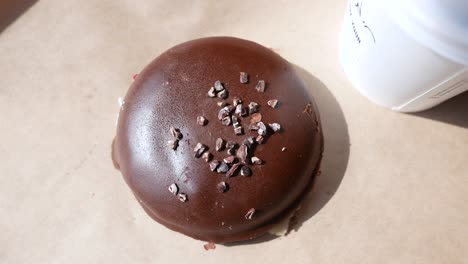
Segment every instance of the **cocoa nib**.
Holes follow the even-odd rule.
[[[227,90],[223,90],[219,92],[218,91],[217,97],[223,99],[227,98],[228,94]]]
[[[268,101],[267,104],[269,106],[272,108],[276,108],[278,105],[278,100],[276,99],[272,99]]]
[[[175,140],[179,140],[182,139],[183,136],[179,129],[172,127],[170,127],[170,132],[172,136]]]
[[[173,194],[173,195],[177,195],[178,191],[178,186],[174,183],[172,184],[168,187],[169,192]]]
[[[241,176],[247,176],[245,177],[251,176],[252,172],[250,168],[251,167],[245,166],[243,166],[240,171]]]
[[[237,148],[238,144],[236,142],[232,141],[228,141],[226,144],[226,148],[229,149],[233,149]]]
[[[220,164],[221,162],[217,160],[214,160],[209,163],[210,169],[212,171],[216,171],[216,170]]]
[[[234,97],[233,100],[233,106],[236,106],[242,103],[242,100],[238,97]]]
[[[217,80],[214,85],[214,88],[216,92],[219,92],[226,89],[224,87],[222,84],[219,80]]]
[[[257,123],[258,129],[257,131],[259,135],[264,136],[267,134],[267,128],[263,122],[259,122]]]
[[[217,138],[215,146],[215,150],[218,151],[220,151],[224,149],[225,147],[225,141],[221,138]]]
[[[271,123],[273,124],[269,124],[269,126],[273,131],[275,133],[279,133],[281,130],[281,125],[277,123]]]
[[[229,188],[227,183],[223,181],[223,182],[218,183],[217,188],[220,193],[223,193],[227,191],[228,189]]]
[[[234,175],[240,167],[241,166],[243,166],[239,163],[235,163],[237,164],[233,164],[232,166],[226,174],[226,177],[230,177],[234,176]]]
[[[223,161],[228,164],[236,163],[237,158],[234,156],[229,156],[225,158],[224,157]]]
[[[214,87],[212,87],[208,90],[207,95],[212,98],[216,97],[216,92]]]
[[[222,108],[225,109],[228,113],[232,113],[235,109],[235,106],[231,105],[227,105],[224,107]]]
[[[240,83],[244,84],[248,82],[248,74],[245,72],[240,72]]]
[[[252,131],[257,131],[259,129],[257,124],[251,123],[250,125],[249,123],[248,129]]]
[[[206,125],[208,121],[205,117],[201,116],[198,116],[197,119],[197,124],[201,126],[205,126]]]
[[[229,116],[230,113],[229,112],[224,106],[223,108],[219,110],[218,115],[218,119],[221,120],[226,117]]]
[[[243,144],[244,145],[241,145],[237,151],[237,157],[239,157],[240,161],[244,163],[248,162],[247,161],[248,153],[248,146],[247,146]]]
[[[262,160],[257,157],[255,157],[255,156],[251,158],[251,163],[256,165],[260,165],[264,162]]]
[[[256,140],[254,137],[251,136],[249,137],[243,141],[243,144],[247,146],[249,148],[250,148],[255,144]]]
[[[258,112],[259,105],[255,102],[250,102],[248,106],[249,114],[252,114]]]
[[[234,148],[230,148],[228,149],[227,150],[227,154],[230,155],[234,155],[236,152]]]
[[[240,126],[239,122],[239,118],[237,116],[233,116],[231,117],[234,128],[235,127],[236,127]]]
[[[263,92],[262,93],[265,91],[265,87],[266,85],[264,80],[259,80],[256,86],[256,90],[259,92]]]
[[[235,113],[236,114],[239,116],[245,116],[247,113],[246,109],[241,105],[243,104],[239,104],[236,106]]]
[[[258,135],[256,139],[256,142],[259,144],[263,144],[264,142],[264,137],[260,135]]]
[[[194,149],[195,155],[196,158],[200,158],[203,153],[207,150],[207,146],[201,143],[197,143]]]
[[[238,126],[234,128],[234,131],[236,135],[242,135],[243,133],[243,128],[239,126]]]
[[[217,102],[217,105],[220,107],[224,107],[228,104],[224,101],[219,101],[221,102]]]
[[[224,117],[221,121],[222,125],[227,126],[229,126],[231,123],[231,117],[229,116]]]
[[[252,208],[246,213],[245,218],[248,220],[252,219],[256,211],[254,208]]]
[[[230,167],[227,163],[223,162],[221,162],[217,168],[217,172],[220,173],[225,173],[229,171]]]
[[[177,149],[179,140],[169,140],[168,142],[168,146],[172,149],[175,150]]]
[[[187,195],[185,193],[182,193],[178,194],[178,199],[182,202],[186,202],[188,199]]]
[[[209,162],[212,158],[212,154],[208,152],[204,152],[202,155],[202,158],[206,161],[204,162]]]

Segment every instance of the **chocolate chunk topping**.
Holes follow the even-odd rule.
[[[206,125],[208,121],[205,117],[201,116],[198,116],[197,119],[197,124],[201,126],[205,126]]]
[[[202,154],[202,158],[206,161],[204,162],[209,162],[212,158],[212,154],[209,152],[205,152]]]
[[[168,187],[169,192],[173,194],[173,195],[177,195],[178,191],[178,186],[174,183],[172,184]]]
[[[236,163],[237,158],[234,156],[229,156],[225,158],[224,157],[223,161],[228,164]]]
[[[170,132],[172,136],[175,140],[179,140],[182,139],[183,136],[179,129],[173,128],[175,127],[170,127]]]
[[[214,88],[216,92],[219,92],[225,90],[224,86],[222,84],[219,80],[217,80],[214,85]]]
[[[214,87],[211,87],[208,92],[209,93],[207,93],[209,97],[213,98],[216,97],[216,92]]]
[[[281,125],[277,123],[271,123],[273,124],[269,124],[269,126],[273,131],[273,132],[277,133],[281,131]]]
[[[200,158],[203,153],[207,150],[207,146],[201,143],[197,143],[194,149],[195,155],[196,158]]]
[[[229,126],[231,123],[231,117],[229,116],[227,116],[223,118],[222,121],[221,121],[224,126]]]
[[[232,166],[226,174],[226,177],[233,177],[234,175],[240,167],[241,166],[243,166],[239,163],[235,163],[237,164],[233,164]]]
[[[250,168],[251,167],[246,166],[243,166],[240,171],[240,175],[243,176],[247,176],[245,177],[251,176],[252,172]]]
[[[217,168],[217,172],[220,173],[225,173],[229,171],[230,167],[227,163],[223,162],[221,162]]]
[[[248,74],[245,72],[240,72],[240,83],[244,84],[248,82]]]
[[[259,105],[255,102],[250,102],[248,106],[249,114],[252,114],[258,112]]]
[[[278,105],[278,100],[276,99],[272,99],[271,101],[270,99],[267,103],[267,105],[271,107],[272,108],[276,108]]]
[[[185,193],[181,193],[177,195],[178,199],[182,202],[186,202],[188,199],[187,195]]]
[[[255,156],[251,158],[251,163],[256,165],[260,165],[264,162],[262,160],[257,157],[255,157]]]
[[[214,160],[209,163],[210,169],[211,171],[215,171],[217,169],[221,162],[217,160]]]
[[[256,211],[254,208],[252,208],[246,213],[245,217],[247,220],[251,220],[253,217]]]
[[[223,90],[219,92],[218,91],[217,97],[223,99],[227,98],[228,97],[228,93],[227,90]]]
[[[223,181],[223,182],[218,183],[217,188],[217,190],[221,193],[223,193],[227,191],[229,187],[227,183]]]
[[[224,149],[225,147],[225,141],[221,138],[217,138],[215,146],[215,150],[218,151],[220,151]]]
[[[258,113],[255,113],[251,115],[251,118],[250,123],[254,124],[258,124],[256,123],[261,122],[262,118],[262,114]]]
[[[265,81],[263,80],[259,80],[256,86],[256,89],[258,92],[262,92],[262,94],[265,90]]]

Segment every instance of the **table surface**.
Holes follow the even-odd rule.
[[[8,14],[15,14],[16,20],[0,21],[0,172],[0,263],[360,263],[468,263],[468,94],[461,95],[427,112],[412,115],[395,113],[372,104],[353,89],[340,68],[337,50],[338,34],[346,4],[345,0],[319,1],[302,0],[288,1],[168,1],[94,0],[72,1],[53,0],[32,2],[23,0]],[[218,245],[216,250],[204,251],[203,243],[173,232],[154,222],[143,211],[110,161],[110,145],[114,135],[118,109],[117,98],[124,95],[132,80],[132,75],[140,71],[149,61],[169,47],[187,40],[214,35],[227,35],[249,39],[270,47],[294,64],[309,85],[322,114],[326,148],[323,163],[323,173],[310,196],[298,229],[286,237],[252,243],[227,246]]]

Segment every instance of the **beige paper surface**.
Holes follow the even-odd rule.
[[[340,69],[337,51],[337,38],[346,0],[320,1],[218,1],[42,0],[37,2],[0,33],[0,263],[287,263],[468,263],[468,94],[463,95],[431,111],[417,115],[397,114],[371,104],[351,87]],[[203,243],[177,234],[152,221],[141,209],[110,160],[110,145],[115,132],[115,122],[118,109],[117,98],[125,94],[133,76],[157,55],[174,44],[195,38],[214,35],[227,35],[250,39],[272,48],[293,63],[311,86],[322,114],[326,145],[323,172],[313,193],[299,229],[288,236],[261,243],[232,246],[219,246],[213,251],[203,251]]]

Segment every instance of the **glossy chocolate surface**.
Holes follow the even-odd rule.
[[[249,239],[263,234],[273,225],[291,213],[311,187],[319,166],[323,150],[323,140],[318,116],[312,99],[308,94],[304,85],[288,62],[270,50],[253,42],[229,37],[215,37],[195,40],[178,45],[163,53],[147,66],[132,85],[127,94],[120,115],[114,148],[114,156],[127,183],[147,213],[157,221],[171,229],[201,240],[219,243]],[[221,81],[228,93],[227,103],[231,104],[235,96],[240,98],[246,107],[252,101],[258,103],[264,124],[277,123],[281,125],[281,132],[273,134],[271,130],[264,143],[256,146],[254,155],[263,161],[263,165],[249,165],[252,175],[247,178],[238,174],[229,178],[222,174],[212,171],[203,158],[194,158],[194,148],[198,142],[205,144],[214,158],[221,161],[228,155],[225,150],[219,152],[215,150],[216,139],[221,138],[241,144],[249,135],[258,136],[257,132],[248,129],[251,114],[239,119],[245,135],[235,135],[233,126],[223,126],[217,117],[220,107],[216,104],[223,99],[208,97],[207,93],[217,80]],[[167,142],[173,139],[169,127],[178,128],[183,135],[176,150],[169,148]],[[186,193],[188,200],[183,203],[167,189],[173,183],[177,184],[179,193]],[[254,89],[260,79],[266,81],[266,90],[262,93]],[[250,80],[245,84],[240,83],[240,72],[247,72]],[[219,182],[227,182],[229,189],[223,193],[218,190]],[[203,126],[197,123],[197,116],[204,116],[209,121]],[[277,99],[279,103],[275,109],[266,104],[270,99]],[[254,207],[256,212],[247,220],[246,215]]]

